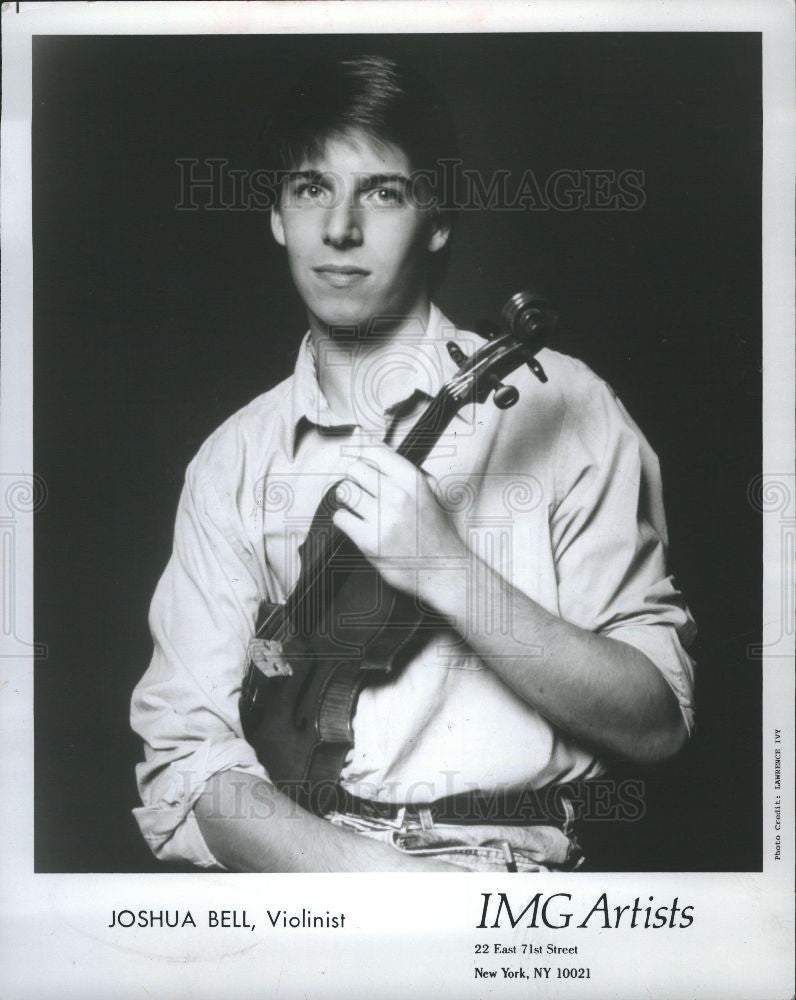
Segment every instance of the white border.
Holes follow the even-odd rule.
[[[794,172],[794,6],[787,0],[688,3],[588,2],[424,2],[349,0],[331,3],[44,3],[3,4],[2,231],[2,346],[0,450],[0,494],[13,477],[32,473],[31,35],[35,34],[381,33],[388,24],[390,32],[605,31],[762,31],[764,42],[763,286],[765,478],[760,493],[764,516],[764,872],[726,875],[584,876],[539,881],[542,892],[571,891],[581,908],[606,889],[622,903],[640,893],[696,900],[699,924],[674,938],[647,933],[589,932],[589,964],[602,970],[600,980],[559,986],[544,995],[597,997],[618,996],[784,998],[792,987],[793,800],[786,799],[783,860],[773,862],[772,734],[775,726],[783,732],[783,794],[793,785],[793,631],[782,615],[793,615],[794,569],[787,556],[796,528],[796,470],[794,466],[794,217],[792,191]],[[64,997],[170,995],[217,998],[219,990],[245,996],[482,996],[487,988],[470,980],[478,893],[514,887],[491,876],[416,877],[364,876],[61,876],[32,874],[32,671],[15,638],[3,635],[5,657],[0,660],[0,776],[3,792],[0,929],[2,995]],[[123,945],[104,928],[102,919],[113,907],[233,907],[292,906],[349,911],[350,933],[313,939],[274,934],[247,938],[184,932],[130,932]],[[13,560],[6,564],[4,582],[11,580],[18,636],[32,637],[32,517],[16,510],[13,519]],[[493,992],[514,996],[520,984],[502,983]],[[8,527],[8,512],[0,509],[0,528]]]

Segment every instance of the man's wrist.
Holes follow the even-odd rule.
[[[436,559],[417,572],[417,595],[424,606],[430,607],[439,614],[449,619],[456,626],[462,626],[466,618],[470,589],[469,581],[473,571],[472,561],[476,558],[470,553],[469,557],[459,558]]]
[[[510,584],[496,571],[473,552],[462,545],[462,555],[441,557],[430,560],[429,564],[418,572],[418,596],[422,602],[450,621],[465,639],[469,639],[480,622],[491,621],[494,617],[496,609],[507,606],[505,591],[512,589]]]

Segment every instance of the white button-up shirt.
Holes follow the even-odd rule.
[[[468,354],[483,342],[476,335],[456,330],[433,305],[428,324],[358,383],[368,387],[352,402],[356,423],[341,421],[330,409],[318,385],[316,358],[309,335],[304,339],[293,375],[232,416],[210,436],[189,466],[177,514],[173,553],[154,595],[149,616],[155,655],[133,695],[132,725],[145,741],[146,761],[136,769],[143,806],[134,811],[146,841],[158,858],[214,865],[192,810],[209,777],[228,768],[268,777],[241,731],[238,699],[260,601],[283,601],[299,578],[299,549],[325,490],[341,476],[347,462],[373,438],[362,428],[380,424],[388,444],[397,445],[456,367],[444,345],[452,339]],[[479,557],[465,573],[485,561],[541,606],[571,623],[637,647],[658,667],[678,698],[689,732],[693,724],[693,663],[684,651],[696,629],[665,565],[666,531],[657,458],[610,388],[579,361],[544,348],[539,357],[550,379],[542,386],[525,368],[504,380],[520,389],[520,402],[505,412],[488,403],[466,406],[452,420],[424,465],[468,546]],[[421,803],[468,790],[540,788],[550,783],[600,774],[602,763],[519,698],[449,630],[438,629],[391,682],[363,689],[354,718],[355,745],[342,774],[342,785],[354,795],[384,801]],[[469,629],[496,628],[496,622],[480,613]]]

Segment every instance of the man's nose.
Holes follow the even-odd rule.
[[[352,204],[347,199],[327,209],[324,217],[323,234],[323,240],[325,244],[339,248],[361,244],[363,235],[359,210],[357,206]]]

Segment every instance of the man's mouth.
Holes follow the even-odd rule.
[[[336,265],[330,264],[314,267],[313,271],[325,282],[333,287],[340,288],[348,287],[368,276],[371,272],[363,268],[351,265]]]

